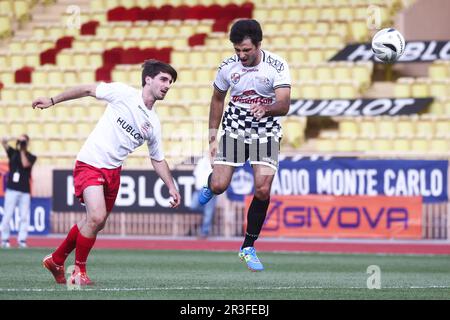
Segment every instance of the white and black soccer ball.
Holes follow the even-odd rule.
[[[405,47],[405,41],[403,35],[397,30],[393,28],[386,28],[379,31],[373,36],[372,41],[372,50],[377,58],[383,62],[388,63],[392,63],[398,60],[399,57],[404,53]]]

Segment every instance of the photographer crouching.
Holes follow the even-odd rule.
[[[26,150],[29,144],[29,135],[23,134],[16,140],[16,149],[10,146],[7,139],[2,138],[2,144],[7,154],[9,161],[9,175],[4,198],[4,215],[0,226],[1,236],[1,248],[10,248],[9,236],[10,238],[10,221],[14,213],[15,208],[19,207],[20,219],[18,238],[19,248],[27,248],[26,240],[27,240],[30,215],[30,204],[31,200],[30,191],[31,171],[37,157]]]

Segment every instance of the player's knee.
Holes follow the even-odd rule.
[[[215,194],[217,195],[221,194],[226,190],[226,186],[225,186],[219,182],[213,181],[211,181],[210,186],[211,191]]]
[[[255,197],[259,199],[260,200],[267,200],[270,196],[270,186],[257,186],[255,189]]]
[[[104,217],[100,216],[93,216],[88,219],[88,223],[91,225],[92,229],[99,231],[103,229],[105,225],[106,220]]]

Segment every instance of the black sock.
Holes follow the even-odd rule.
[[[247,228],[245,238],[241,249],[247,247],[253,247],[254,243],[257,239],[262,228],[266,216],[270,201],[270,197],[266,200],[260,200],[254,196],[248,211],[247,220]]]

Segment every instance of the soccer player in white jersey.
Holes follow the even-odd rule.
[[[278,157],[282,131],[278,121],[280,116],[285,116],[289,112],[291,83],[288,65],[282,58],[268,51],[261,49],[262,31],[259,23],[251,18],[234,22],[230,32],[230,40],[234,46],[235,54],[221,63],[214,84],[214,89],[210,106],[209,127],[210,156],[214,159],[213,173],[209,176],[207,186],[201,190],[198,201],[202,204],[207,202],[215,195],[223,193],[229,185],[235,168],[243,165],[248,159],[254,171],[254,196],[247,215],[247,227],[244,241],[239,252],[239,257],[246,262],[249,269],[253,271],[260,271],[265,269],[255,253],[254,244],[261,231],[269,207],[271,186],[278,166]],[[218,144],[215,140],[223,113],[221,137]],[[230,90],[230,101],[224,113],[224,100],[228,90]]]
[[[108,105],[103,115],[79,152],[74,170],[74,179],[75,195],[86,207],[86,216],[71,228],[66,238],[54,252],[44,258],[43,264],[53,275],[57,283],[66,283],[64,268],[64,263],[68,255],[75,249],[75,269],[69,281],[73,284],[88,285],[93,284],[86,272],[86,263],[89,253],[95,242],[98,232],[102,230],[113,207],[120,185],[120,173],[122,164],[127,156],[146,141],[148,146],[152,165],[156,172],[166,185],[172,198],[170,204],[172,208],[176,208],[180,205],[181,197],[175,185],[168,165],[164,158],[162,146],[160,122],[153,106],[157,100],[163,100],[172,84],[176,81],[177,73],[175,69],[168,64],[155,60],[148,60],[143,64],[142,79],[142,91],[122,83],[103,83],[77,86],[50,98],[39,98],[32,102],[32,108],[44,109],[68,100],[89,96],[106,101]]]

